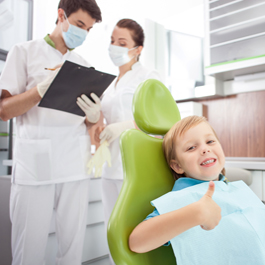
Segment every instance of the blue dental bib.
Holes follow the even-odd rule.
[[[215,181],[215,191],[212,199],[222,208],[222,218],[219,224],[213,230],[207,231],[198,226],[192,228],[170,240],[178,265],[265,265],[265,206],[247,185],[243,181],[231,182],[227,184],[222,181]],[[206,193],[209,183],[205,182],[179,191],[172,191],[152,201],[152,205],[155,206],[159,213],[162,214],[176,210],[197,201]]]

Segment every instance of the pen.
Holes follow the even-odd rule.
[[[53,71],[57,69],[55,68],[45,68],[43,69]]]

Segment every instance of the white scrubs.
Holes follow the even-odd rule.
[[[132,111],[132,102],[135,91],[140,83],[148,79],[160,79],[158,72],[153,70],[150,70],[142,66],[140,62],[136,62],[132,67],[132,70],[128,71],[117,83],[117,78],[113,81],[104,94],[101,104],[102,108],[102,112],[106,120],[107,125],[109,124],[121,122],[134,119]],[[104,165],[102,177],[102,199],[104,208],[105,220],[105,225],[107,226],[110,216],[115,204],[122,186],[123,180],[123,171],[119,143],[119,137],[111,143],[109,147],[111,155],[111,160],[112,166],[108,168],[107,164]]]
[[[86,164],[90,155],[90,139],[85,122],[85,118],[64,112],[40,107],[36,105],[26,113],[16,118],[16,133],[13,162],[10,209],[12,225],[12,239],[13,265],[21,264],[32,265],[43,264],[45,251],[52,211],[55,207],[56,215],[56,233],[59,245],[58,259],[57,264],[76,264],[80,265],[86,219],[86,213],[88,205],[88,193],[89,177],[86,173]],[[20,94],[32,88],[45,79],[49,73],[45,68],[51,68],[67,60],[86,66],[90,66],[84,59],[72,51],[68,51],[63,55],[49,44],[51,41],[46,35],[45,39],[35,40],[15,45],[8,54],[7,60],[0,79],[0,89],[6,89],[13,95]]]

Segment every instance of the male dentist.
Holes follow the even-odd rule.
[[[9,52],[5,66],[0,79],[0,90],[7,90],[0,103],[0,119],[7,120],[16,117],[16,136],[14,150],[10,207],[10,213],[12,224],[12,245],[13,265],[41,265],[45,263],[45,251],[53,209],[55,209],[56,233],[58,243],[57,264],[70,265],[81,265],[82,253],[87,218],[89,177],[86,173],[85,163],[90,155],[90,139],[87,128],[97,122],[100,116],[100,100],[92,93],[93,103],[85,95],[77,99],[86,116],[82,117],[68,113],[37,106],[58,71],[48,71],[44,68],[51,68],[67,60],[87,66],[91,66],[81,57],[72,50],[82,44],[88,33],[95,23],[101,21],[101,12],[95,0],[60,0],[58,8],[58,17],[54,31],[43,39],[39,39],[16,45]]]

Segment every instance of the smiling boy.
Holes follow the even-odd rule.
[[[133,230],[129,238],[129,246],[132,251],[139,253],[150,251],[163,245],[172,245],[178,265],[213,265],[231,264],[235,265],[250,264],[261,265],[265,264],[265,230],[264,226],[265,214],[265,207],[256,195],[242,181],[234,182],[227,182],[224,173],[225,156],[220,143],[215,132],[204,117],[190,116],[176,123],[165,136],[163,142],[164,155],[176,181],[173,187],[172,191],[151,202],[156,208],[150,215]]]
[[[214,131],[207,122],[205,118],[196,116],[183,119],[174,125],[165,136],[163,143],[163,148],[166,159],[176,181],[172,191],[178,191],[205,181],[209,181],[218,179],[225,180],[225,176],[219,175],[223,168],[225,159],[223,151]],[[145,220],[137,226],[130,236],[129,244],[132,251],[141,253],[149,251],[169,242],[172,238],[197,225],[201,225],[204,229],[209,230],[214,228],[219,222],[221,218],[221,209],[212,199],[214,191],[214,183],[210,181],[208,190],[200,200],[179,210],[162,215],[155,209]],[[202,165],[202,163],[212,160],[213,157],[215,161],[210,163],[211,166]]]

